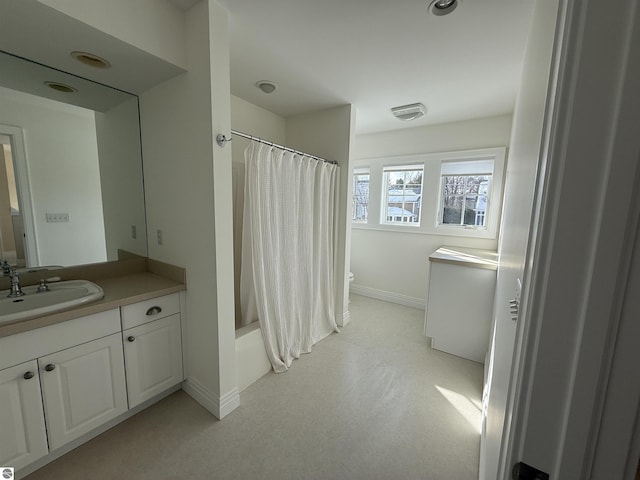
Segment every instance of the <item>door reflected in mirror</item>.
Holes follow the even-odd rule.
[[[61,81],[63,73],[8,55],[0,54],[0,140],[2,152],[0,159],[0,247],[3,257],[12,264],[30,266],[57,265],[70,266],[118,259],[118,249],[145,256],[147,249],[138,106],[138,97],[69,75]],[[45,85],[48,77],[76,88],[78,95],[51,90]],[[27,76],[40,78],[26,82],[16,80]],[[3,59],[9,62],[10,71],[4,68]],[[20,71],[23,61],[26,70]]]
[[[2,259],[6,259],[11,265],[26,266],[24,243],[24,230],[21,215],[15,179],[10,141],[9,137],[1,134],[0,139],[1,146],[0,151],[0,254]]]

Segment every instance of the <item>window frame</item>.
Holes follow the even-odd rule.
[[[351,219],[352,223],[357,224],[367,224],[370,216],[369,213],[369,206],[371,202],[371,193],[370,189],[371,183],[371,179],[370,168],[366,167],[362,168],[355,168],[351,175],[351,185],[352,189],[351,196],[351,205],[352,209],[351,214]],[[355,190],[356,184],[356,177],[362,175],[367,175],[369,179],[368,181],[369,185],[367,193],[366,214],[364,220],[358,220],[354,218],[357,212],[355,199],[357,195],[358,196]]]
[[[353,222],[352,227],[358,229],[437,235],[493,239],[497,239],[503,199],[506,153],[506,147],[493,147],[487,148],[458,151],[428,153],[412,155],[357,159],[352,162],[353,168],[352,172],[369,168],[369,201],[367,222]],[[438,220],[441,208],[442,188],[442,165],[445,163],[483,161],[493,161],[492,177],[488,189],[488,203],[486,211],[487,221],[486,228],[457,225],[441,224]],[[409,223],[385,223],[381,221],[385,206],[384,177],[384,168],[416,166],[423,166],[422,194],[421,199],[420,225]]]
[[[420,228],[422,217],[422,210],[424,182],[424,163],[412,163],[410,164],[403,164],[383,165],[382,170],[382,195],[379,222],[382,225],[390,225],[413,228]],[[420,200],[418,201],[419,205],[418,217],[416,222],[408,222],[388,220],[388,207],[389,193],[387,177],[388,174],[403,171],[416,171],[421,170],[422,174]],[[370,182],[371,184],[371,175]]]

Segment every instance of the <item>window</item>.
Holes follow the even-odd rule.
[[[383,223],[387,223],[412,224],[418,226],[420,223],[420,215],[422,199],[422,194],[423,166],[396,166],[384,168],[384,188],[385,196],[383,214],[381,219]]]
[[[439,225],[470,227],[481,229],[486,229],[487,223],[487,211],[489,203],[490,182],[492,178],[493,160],[474,160],[472,161],[450,162],[442,162],[441,171],[441,189],[440,208],[438,218]]]
[[[354,170],[353,179],[353,190],[352,221],[360,223],[366,223],[368,219],[369,193],[369,178],[370,180],[369,170],[363,170]]]
[[[352,228],[362,230],[376,230],[409,234],[422,234],[497,239],[499,229],[506,151],[504,147],[471,150],[382,157],[355,160],[352,180],[353,192]]]

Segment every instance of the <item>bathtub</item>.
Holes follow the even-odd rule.
[[[238,389],[241,392],[271,370],[271,366],[265,350],[262,333],[258,321],[236,330],[235,346],[236,350],[236,373]]]

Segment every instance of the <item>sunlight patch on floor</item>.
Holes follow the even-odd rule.
[[[479,435],[481,432],[481,407],[479,406],[479,402],[475,402],[463,395],[440,386],[436,385],[435,387],[443,396],[467,421]]]

